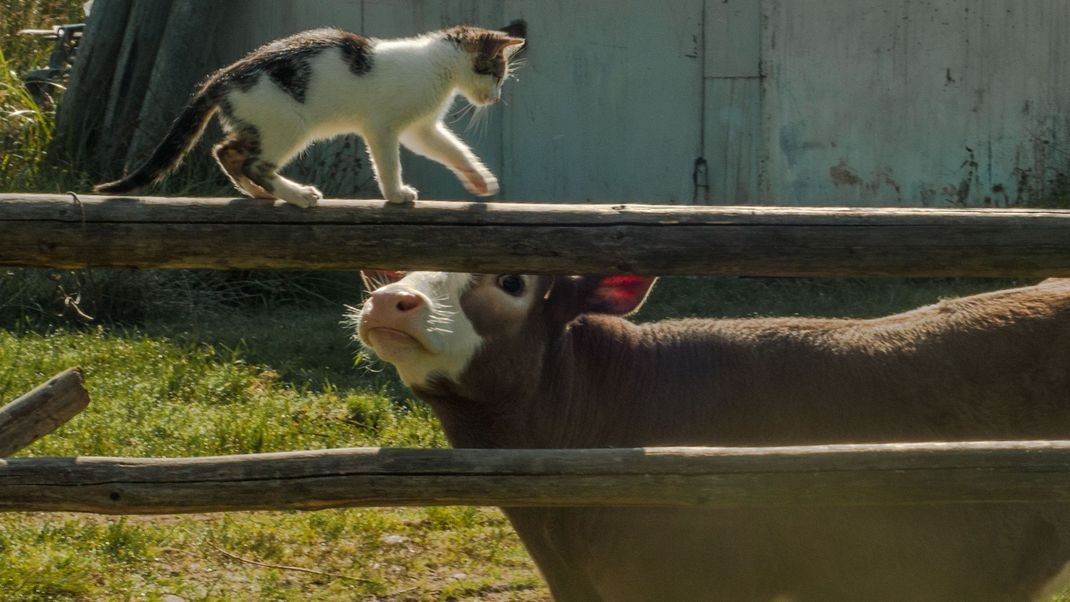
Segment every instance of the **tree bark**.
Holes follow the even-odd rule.
[[[134,165],[144,160],[163,136],[188,99],[196,83],[221,65],[213,40],[226,22],[222,17],[228,3],[215,0],[97,0],[88,22],[68,90],[60,107],[54,148],[96,177],[115,178]]]

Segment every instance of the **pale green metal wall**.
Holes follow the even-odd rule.
[[[503,197],[518,200],[901,205],[1004,204],[1060,195],[1070,170],[1070,148],[1064,116],[1070,108],[1070,78],[1065,73],[1070,51],[1070,2],[1061,0],[587,0],[250,0],[230,3],[231,35],[219,52],[232,59],[266,40],[309,27],[332,25],[379,37],[409,35],[461,22],[496,27],[520,17],[528,21],[531,41],[526,65],[507,87],[504,105],[492,108],[482,132],[454,125],[502,179]],[[406,177],[428,198],[468,198],[448,171],[422,158],[405,157]],[[363,151],[335,143],[314,154],[329,164],[354,160]],[[313,177],[349,178],[355,185],[369,174],[335,171]]]

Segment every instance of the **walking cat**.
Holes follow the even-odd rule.
[[[312,142],[348,133],[361,134],[369,150],[381,193],[391,203],[405,203],[417,199],[417,190],[402,182],[398,142],[413,151],[437,161],[452,170],[471,193],[486,197],[499,192],[496,178],[442,120],[457,92],[479,107],[500,101],[502,85],[510,73],[510,59],[524,43],[525,24],[518,20],[502,31],[460,26],[405,39],[377,40],[336,29],[316,29],[274,41],[208,77],[147,161],[123,179],[94,187],[95,192],[127,194],[166,178],[200,137],[212,116],[218,111],[227,137],[212,149],[217,162],[238,189],[256,198],[281,199],[301,207],[313,207],[324,195],[315,187],[294,182],[278,174],[278,170]]]

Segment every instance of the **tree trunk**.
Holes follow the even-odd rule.
[[[143,101],[169,19],[173,0],[135,0],[128,21],[130,26],[125,33],[108,95],[108,105],[103,116],[103,131],[110,133],[108,139],[102,141],[101,150],[117,163],[125,157],[129,147],[126,143],[138,129]]]
[[[72,160],[86,170],[92,172],[106,171],[113,160],[100,150],[104,122],[103,117],[107,111],[112,79],[122,49],[124,36],[134,0],[96,0],[93,10],[87,22],[67,91],[58,111],[56,134],[52,149],[64,158]]]
[[[212,41],[226,21],[222,17],[228,3],[208,0],[97,0],[90,16],[69,87],[58,115],[56,149],[95,178],[114,178],[146,158],[184,106],[196,83],[222,64]]]
[[[217,39],[222,33],[218,30],[226,21],[223,17],[228,3],[217,0],[181,0],[171,5],[160,45],[160,51],[151,63],[151,76],[139,97],[144,99],[140,106],[139,123],[130,140],[126,157],[128,165],[132,167],[145,159],[160,141],[176,117],[181,113],[198,83],[223,64],[214,44],[205,42]]]

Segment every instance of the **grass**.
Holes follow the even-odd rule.
[[[0,155],[0,190],[19,190],[26,189],[43,180],[47,146],[52,137],[55,123],[53,113],[42,109],[35,104],[19,78],[16,70],[0,47],[0,117],[0,148],[7,150]]]
[[[54,131],[55,117],[53,110],[43,110],[34,103],[22,83],[21,75],[34,68],[47,65],[51,43],[34,38],[17,35],[18,30],[32,28],[46,28],[54,24],[81,22],[84,18],[80,0],[0,0],[0,190],[25,190],[54,189],[49,185],[56,180],[56,165],[48,166],[48,147]],[[60,96],[63,90],[57,89],[56,96]]]

